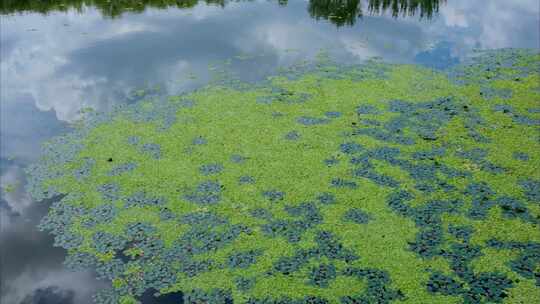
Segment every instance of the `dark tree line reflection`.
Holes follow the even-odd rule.
[[[362,4],[363,0],[310,0],[308,8],[310,15],[317,20],[321,19],[325,19],[330,21],[338,26],[349,25],[354,25],[357,19],[363,17]],[[434,13],[438,12],[439,6],[441,0],[368,0],[367,3],[369,14],[381,14],[390,10],[393,17],[397,17],[401,15],[413,15],[418,14],[422,17],[431,18]]]
[[[31,12],[38,12],[44,14],[55,11],[66,11],[72,9],[82,11],[84,7],[96,7],[105,17],[118,17],[127,12],[142,12],[147,8],[157,8],[161,9],[174,8],[185,9],[193,7],[200,2],[208,4],[223,6],[232,1],[222,0],[206,0],[202,1],[198,0],[1,0],[1,13],[5,14]]]
[[[8,14],[30,12],[37,12],[45,14],[52,11],[66,11],[72,9],[81,11],[86,7],[95,7],[106,17],[114,18],[128,12],[142,12],[147,8],[158,8],[162,9],[171,8],[187,9],[195,6],[200,2],[223,7],[231,2],[248,1],[251,0],[1,0],[0,14]],[[324,19],[329,21],[338,26],[353,25],[357,19],[363,16],[363,4],[367,3],[367,10],[369,14],[381,14],[389,11],[394,17],[419,14],[420,17],[430,18],[438,11],[440,3],[447,0],[309,0],[308,10],[311,16],[317,20]],[[288,5],[288,0],[270,0],[284,6]]]

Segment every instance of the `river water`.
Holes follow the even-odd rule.
[[[2,260],[2,278],[1,303],[91,303],[91,294],[105,284],[94,279],[94,273],[72,273],[63,269],[64,250],[52,246],[52,237],[34,228],[51,202],[33,202],[24,191],[24,168],[37,159],[41,142],[69,130],[69,124],[78,118],[80,110],[88,107],[105,111],[116,104],[134,102],[137,90],[142,89],[174,94],[196,88],[208,82],[216,70],[224,68],[244,80],[259,80],[283,67],[305,59],[313,59],[322,49],[339,61],[354,63],[376,56],[390,62],[422,64],[437,69],[459,63],[475,49],[518,48],[538,48],[540,43],[538,34],[539,8],[537,0],[480,0],[449,0],[443,1],[422,1],[430,5],[416,10],[375,10],[378,1],[341,1],[349,5],[338,7],[327,6],[330,1],[255,1],[226,2],[179,1],[184,7],[164,5],[160,8],[148,1],[138,1],[139,5],[107,5],[105,1],[49,1],[36,5],[37,1],[2,1],[0,32],[0,108],[1,122],[0,171],[2,187],[14,188],[3,192],[0,202],[0,244]]]

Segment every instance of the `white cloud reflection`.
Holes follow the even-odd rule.
[[[159,46],[172,37],[158,33],[180,31],[176,43],[179,54],[188,49],[206,56],[216,35],[226,38],[230,46],[244,53],[263,51],[272,55],[272,60],[279,59],[273,64],[287,64],[301,57],[312,57],[320,48],[332,48],[342,54],[349,53],[352,59],[365,59],[371,56],[381,56],[392,61],[411,62],[416,54],[439,41],[448,40],[457,48],[456,53],[462,55],[471,48],[531,47],[538,45],[538,37],[531,30],[538,20],[538,6],[536,0],[506,1],[477,1],[458,0],[447,2],[433,21],[419,20],[415,17],[396,20],[389,16],[377,17],[365,17],[352,28],[337,28],[328,22],[316,22],[307,15],[304,3],[294,3],[283,9],[272,3],[246,4],[234,3],[224,8],[214,6],[198,5],[192,9],[163,11],[151,9],[142,14],[128,14],[118,19],[103,19],[96,10],[87,9],[83,15],[73,12],[42,16],[34,14],[5,18],[2,29],[2,40],[9,44],[9,51],[2,51],[2,101],[9,102],[24,94],[31,94],[39,110],[55,110],[58,120],[69,121],[76,119],[78,110],[87,106],[102,108],[118,95],[111,92],[126,94],[127,87],[140,85],[138,80],[146,76],[108,73],[78,73],[76,67],[95,64],[86,56],[86,62],[77,62],[70,56],[73,52],[89,50],[99,44],[103,46],[139,33],[148,37],[155,33],[155,49],[150,39],[145,50],[140,48],[132,62],[121,62],[126,65],[141,66],[148,60],[150,65],[137,69],[141,73],[147,72],[149,82],[178,83],[166,77],[178,77],[190,70],[203,68],[202,62],[211,58],[180,58],[173,53],[162,54]],[[182,46],[182,28],[192,26],[194,31],[201,31],[198,38]],[[243,23],[242,27],[232,27],[236,32],[225,32],[222,28],[231,28],[230,23]],[[164,61],[173,60],[177,63],[163,65],[155,64],[160,58]],[[127,55],[131,56],[130,51],[132,41],[122,46]],[[108,68],[130,71],[130,66],[111,66]],[[227,56],[216,48],[214,57]],[[104,58],[96,56],[97,61]],[[190,64],[196,60],[199,64]]]

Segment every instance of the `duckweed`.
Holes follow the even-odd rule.
[[[112,281],[111,287],[94,296],[98,303],[131,303],[154,291],[158,296],[175,295],[187,303],[311,304],[404,303],[501,303],[540,302],[540,174],[538,109],[540,56],[532,50],[483,51],[450,70],[434,70],[411,65],[387,64],[374,59],[353,67],[336,64],[328,59],[291,69],[256,85],[214,85],[163,100],[141,101],[105,114],[88,114],[77,129],[44,145],[43,158],[28,169],[28,190],[36,201],[53,197],[56,201],[38,227],[55,235],[55,245],[69,250],[64,265],[74,270],[94,269],[101,279]]]

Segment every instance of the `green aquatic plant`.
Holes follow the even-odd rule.
[[[6,193],[13,193],[17,188],[17,184],[7,184],[5,185],[4,185],[2,190]]]
[[[69,251],[65,264],[74,270],[94,268],[102,279],[111,280],[111,287],[96,296],[97,303],[135,303],[149,290],[160,296],[176,295],[186,303],[531,303],[540,302],[540,173],[539,54],[532,51],[513,49],[482,52],[465,63],[448,70],[435,70],[413,65],[390,65],[374,59],[362,65],[346,66],[335,64],[323,55],[314,63],[294,66],[260,84],[222,81],[176,97],[149,96],[135,104],[123,106],[108,113],[87,112],[75,131],[46,143],[41,161],[29,168],[29,191],[35,199],[58,198],[39,227],[55,235],[55,244]]]

